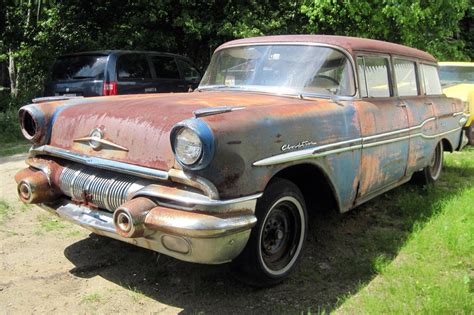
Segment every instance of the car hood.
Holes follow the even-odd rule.
[[[198,109],[227,106],[235,106],[242,107],[286,105],[297,100],[286,97],[238,92],[208,92],[189,93],[102,97],[65,102],[56,112],[53,118],[54,123],[51,132],[50,145],[82,154],[120,161],[124,162],[163,170],[167,170],[174,166],[179,167],[175,161],[170,142],[170,132],[175,123],[194,117],[193,111]],[[92,148],[87,138],[96,127],[102,131],[102,139],[109,143],[98,149]],[[221,115],[231,115],[234,113],[230,112]]]
[[[449,97],[458,98],[462,100],[463,101],[468,101],[468,99],[469,95],[474,93],[474,84],[466,83],[461,83],[457,84],[453,84],[443,88],[443,92]]]

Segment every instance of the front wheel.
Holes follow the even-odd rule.
[[[424,185],[431,184],[439,179],[442,170],[444,149],[441,140],[437,145],[430,160],[430,164],[421,170],[421,171],[414,174],[414,180],[419,184]]]
[[[258,201],[256,210],[257,224],[252,230],[247,246],[235,262],[235,266],[241,279],[256,286],[268,286],[276,284],[285,279],[294,269],[300,258],[307,233],[307,213],[303,197],[297,186],[290,181],[283,179],[276,179],[270,183],[261,199]]]

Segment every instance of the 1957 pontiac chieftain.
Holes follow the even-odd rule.
[[[461,101],[442,95],[435,58],[425,52],[395,44],[367,39],[331,36],[296,35],[252,38],[231,41],[217,48],[198,89],[194,93],[126,96],[43,101],[22,107],[19,112],[23,135],[33,143],[27,163],[29,167],[16,174],[19,196],[23,202],[35,204],[94,232],[187,261],[211,264],[235,261],[239,272],[259,285],[270,285],[281,281],[291,273],[300,257],[308,230],[308,213],[318,211],[329,201],[342,213],[416,176],[425,183],[438,180],[442,168],[443,151],[459,150],[464,144],[461,130],[467,119]]]

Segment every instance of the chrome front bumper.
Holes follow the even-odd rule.
[[[231,214],[223,216],[170,209],[173,215],[146,219],[153,214],[150,212],[145,220],[145,232],[143,237],[131,238],[123,237],[117,233],[114,225],[112,213],[93,209],[75,204],[66,199],[54,204],[37,204],[42,208],[67,220],[83,227],[97,234],[109,237],[138,246],[162,253],[185,261],[209,264],[218,264],[230,261],[239,255],[245,246],[249,238],[251,229],[256,223],[256,218],[253,213],[248,212]]]
[[[65,219],[81,226],[93,232],[165,254],[186,261],[211,264],[225,263],[237,257],[246,245],[252,228],[256,223],[255,211],[257,200],[262,194],[258,194],[225,200],[220,199],[216,188],[205,179],[172,169],[167,172],[140,168],[108,160],[78,155],[71,152],[44,146],[30,150],[30,157],[26,162],[30,166],[15,175],[20,199],[27,203],[35,204]],[[129,205],[141,199],[151,207],[143,209],[139,206],[128,209]],[[134,233],[128,233],[128,226],[133,226]],[[53,156],[57,159],[52,159],[43,155]],[[161,176],[150,176],[158,172]],[[126,221],[121,220],[128,215]]]

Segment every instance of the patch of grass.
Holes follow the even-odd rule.
[[[394,260],[383,254],[375,256],[372,260],[372,267],[377,276],[374,280],[362,284],[357,293],[340,301],[341,307],[335,312],[347,314],[414,313],[443,314],[470,314],[474,313],[473,280],[474,244],[473,240],[474,222],[474,147],[461,152],[446,154],[444,172],[440,181],[434,186],[421,191],[415,187],[407,185],[391,193],[390,202],[396,206],[400,220],[393,223],[408,233]],[[380,237],[380,242],[389,242],[398,236],[388,234],[386,239],[371,230],[371,236]]]
[[[86,235],[83,231],[77,230],[71,230],[73,231],[68,231],[66,234],[67,237],[78,237],[82,235]]]
[[[40,231],[37,231],[39,235],[42,231],[46,232],[55,232],[63,230],[67,228],[69,226],[62,219],[46,214],[39,214],[37,218],[40,224]]]
[[[130,297],[132,298],[134,302],[137,302],[147,296],[136,287],[128,285],[127,287],[130,292],[129,293]]]
[[[89,303],[98,303],[102,301],[103,299],[103,297],[97,293],[90,293],[92,294],[88,294],[84,296],[83,295],[82,302]]]
[[[6,201],[0,200],[0,223],[2,222],[8,217],[11,210],[11,208],[9,204]]]

